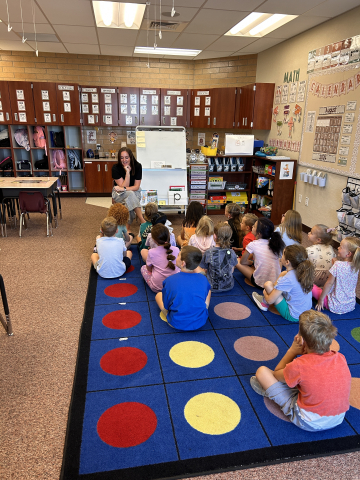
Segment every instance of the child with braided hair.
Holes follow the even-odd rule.
[[[179,253],[179,248],[170,246],[170,234],[168,228],[160,223],[153,226],[151,233],[152,240],[156,243],[157,247],[149,250],[147,255],[146,264],[141,267],[141,273],[144,279],[152,291],[156,293],[162,291],[163,285],[163,281],[168,277],[180,271],[180,270],[176,265],[176,259]]]

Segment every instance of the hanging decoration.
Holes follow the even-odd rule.
[[[160,1],[160,21],[159,36],[160,41],[162,38],[161,23],[162,9],[161,0]]]
[[[8,23],[8,31],[9,33],[12,29],[12,26],[10,24],[9,11],[8,4],[8,0],[6,0],[7,11]]]
[[[154,25],[155,25],[154,38],[154,49],[158,48],[157,47],[156,38],[156,0],[154,5],[155,11],[155,16],[154,14],[155,18]]]
[[[288,124],[289,131],[288,138],[292,138],[292,131],[294,126],[294,122],[293,117],[290,117],[290,121],[289,119]]]
[[[279,112],[279,106],[275,106],[277,107],[273,108],[273,122],[277,123],[276,122],[276,118]]]
[[[290,113],[290,105],[285,105],[284,108],[284,114],[283,123],[286,124],[287,124],[289,120],[288,121],[288,117]]]
[[[34,27],[35,45],[36,51],[35,51],[37,58],[39,53],[38,51],[37,38],[36,28],[35,15],[35,11],[34,0],[31,0],[32,9],[33,23]]]
[[[171,17],[174,17],[176,12],[175,10],[174,1],[176,0],[173,0],[173,6],[171,12]]]
[[[24,28],[23,17],[22,4],[22,0],[20,0],[20,11],[21,15],[22,29],[22,43],[25,43],[27,39],[26,37],[25,39],[24,32]]]
[[[301,120],[302,108],[300,105],[296,104],[294,108],[293,114],[294,112],[295,122],[297,118],[297,120],[300,124]]]
[[[150,9],[150,2],[146,2],[147,18],[147,47],[149,50],[149,37],[150,19],[149,15]],[[150,68],[149,52],[148,55],[148,61],[146,65],[147,68]]]

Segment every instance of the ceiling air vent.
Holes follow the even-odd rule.
[[[180,32],[188,25],[188,22],[177,22],[165,21],[161,21],[161,25],[159,21],[151,21],[148,29],[146,23],[147,22],[143,22],[142,29],[147,30],[159,30],[161,26],[161,31],[165,31]]]

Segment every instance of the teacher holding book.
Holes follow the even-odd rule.
[[[129,224],[126,225],[128,231],[132,222],[136,215],[141,223],[145,223],[146,222],[142,214],[140,202],[141,196],[142,165],[136,160],[131,150],[126,147],[122,147],[118,153],[118,163],[112,167],[112,177],[116,185],[113,187],[112,196],[115,203],[122,203],[128,208],[130,215],[129,220]]]

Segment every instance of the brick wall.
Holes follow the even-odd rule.
[[[239,86],[255,82],[257,55],[252,55],[206,60],[186,60],[150,59],[150,67],[146,68],[147,58],[139,58],[93,55],[81,55],[42,53],[37,58],[34,52],[1,51],[0,58],[0,80],[44,81],[53,82],[71,82],[80,84],[106,86],[120,86],[178,88],[203,88]]]

